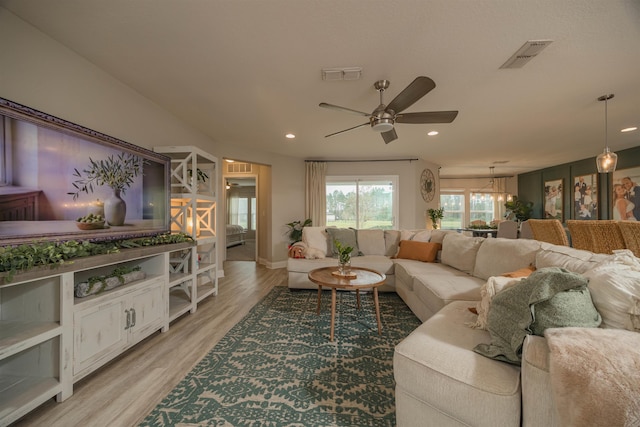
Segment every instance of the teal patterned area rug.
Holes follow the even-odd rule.
[[[421,323],[395,293],[379,293],[382,322],[382,336],[378,336],[372,294],[361,294],[361,309],[357,311],[355,293],[338,291],[334,342],[329,342],[330,322],[330,292],[323,292],[321,315],[316,315],[317,291],[291,291],[285,287],[276,287],[241,320],[144,420],[142,426],[395,426],[395,386],[392,363],[394,347]]]

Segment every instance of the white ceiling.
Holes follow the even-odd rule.
[[[597,155],[604,147],[604,105],[595,99],[608,92],[616,95],[609,103],[609,144],[613,151],[640,145],[640,131],[622,134],[620,128],[640,125],[640,0],[289,0],[0,0],[4,7],[219,142],[229,143],[306,159],[367,159],[420,158],[442,165],[441,176],[487,176],[492,165],[497,176],[518,173]],[[418,75],[430,76],[438,86],[406,111],[460,110],[454,123],[434,125],[397,124],[398,139],[386,146],[379,134],[365,127],[325,140],[324,135],[366,122],[366,118],[318,107],[320,101],[369,112],[378,105],[378,94],[372,87],[377,79],[392,81],[385,95],[386,104]],[[551,39],[553,43],[521,69],[498,69],[526,40]],[[363,67],[361,80],[328,82],[321,79],[321,69],[330,67]],[[298,136],[293,142],[283,136],[290,131]],[[425,135],[430,129],[441,132],[435,138]]]

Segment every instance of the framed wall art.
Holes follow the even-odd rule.
[[[611,198],[612,202],[612,214],[611,218],[615,220],[640,220],[640,167],[634,167],[613,172],[612,189],[612,194]]]
[[[557,219],[563,221],[563,179],[553,180],[545,181],[544,186],[545,203],[544,204],[545,218],[550,219]]]
[[[597,182],[598,178],[598,174],[588,174],[574,177],[573,193],[574,207],[573,219],[580,220],[593,220],[598,219],[598,187]]]

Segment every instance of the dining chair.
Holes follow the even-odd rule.
[[[503,238],[516,239],[518,236],[518,224],[514,221],[502,221],[497,224],[497,236],[495,236],[499,238]]]
[[[593,236],[589,228],[591,227],[590,223],[594,221],[588,220],[568,220],[567,225],[571,239],[571,245],[573,248],[591,251],[595,244],[593,240]]]
[[[626,248],[632,251],[636,257],[640,257],[640,222],[636,221],[618,221],[617,225],[620,230],[623,237]]]
[[[528,239],[534,239],[530,224],[527,219],[520,224],[519,238]]]
[[[618,223],[622,221],[610,220],[569,220],[567,222],[572,240],[572,246],[577,249],[581,249],[588,250],[594,253],[611,254],[614,250],[626,248],[625,241]]]
[[[533,238],[537,240],[563,246],[569,246],[568,236],[561,222],[556,219],[529,219],[528,222],[531,227]]]

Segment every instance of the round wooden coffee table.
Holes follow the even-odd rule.
[[[348,278],[331,274],[339,269],[337,267],[327,267],[315,269],[308,273],[309,280],[318,285],[317,315],[320,314],[322,291],[323,286],[331,288],[331,306],[330,341],[334,340],[335,322],[336,298],[337,289],[356,290],[357,308],[360,309],[360,289],[372,289],[374,300],[378,330],[379,336],[382,330],[379,306],[378,293],[377,288],[384,283],[386,279],[386,275],[371,269],[355,267],[351,267],[351,272],[357,277],[353,278]]]

